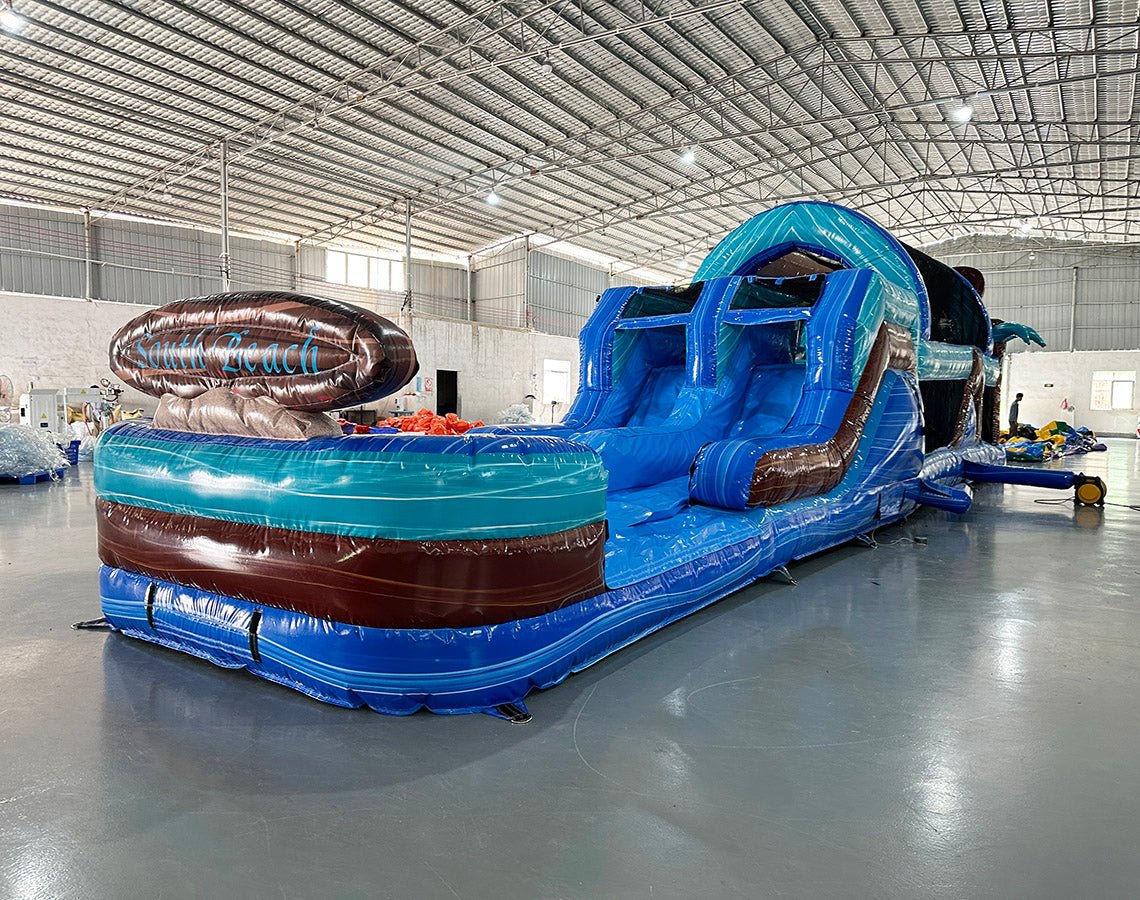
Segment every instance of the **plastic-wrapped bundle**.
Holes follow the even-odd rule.
[[[25,425],[0,424],[0,476],[21,477],[38,473],[53,472],[68,465],[66,457],[54,442],[47,439],[33,428]]]
[[[499,413],[497,417],[498,424],[535,424],[537,420],[526,405],[521,403],[516,403],[508,407]]]

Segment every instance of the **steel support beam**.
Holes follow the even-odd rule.
[[[412,200],[408,198],[405,204],[405,236],[404,273],[405,294],[401,309],[406,310],[410,313],[413,307],[412,241]]]
[[[507,55],[473,67],[458,66],[442,74],[430,73],[432,66],[459,57],[509,28],[517,27],[518,21],[560,4],[563,0],[551,0],[472,41],[460,43],[444,52],[410,64],[416,53],[394,54],[292,104],[231,133],[225,140],[239,143],[236,156],[240,157],[269,145],[289,135],[318,125],[327,118],[352,111],[366,104],[409,94],[458,79],[496,71],[509,64],[536,58],[548,52],[545,47]],[[619,34],[641,30],[663,22],[705,15],[710,12],[741,4],[745,0],[713,0],[699,6],[650,17],[600,32],[586,34],[561,42],[559,49],[596,42]],[[201,148],[124,188],[106,200],[104,204],[114,209],[132,194],[145,193],[169,175],[180,177],[205,164],[218,144],[214,143]],[[361,84],[375,79],[378,74],[381,84],[362,89]],[[430,41],[422,41],[413,48],[422,51],[431,47]]]

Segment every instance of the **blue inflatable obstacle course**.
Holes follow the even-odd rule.
[[[405,334],[378,316],[330,301],[287,294],[226,294],[173,304],[127,326],[112,346],[112,362],[128,383],[164,396],[153,426],[127,422],[105,432],[96,455],[102,604],[108,622],[123,633],[268,678],[330,703],[391,713],[525,712],[522,698],[785,565],[906,517],[921,503],[965,513],[972,480],[1076,488],[1078,502],[1099,502],[1084,476],[1007,467],[997,441],[998,369],[991,322],[975,283],[900,241],[862,214],[826,203],[793,203],[766,211],[736,229],[708,255],[690,286],[608,289],[581,334],[581,388],[561,424],[483,427],[459,436],[342,434],[322,411],[388,394],[416,374],[414,349]],[[305,370],[267,367],[266,360],[290,359],[288,347],[305,348]]]

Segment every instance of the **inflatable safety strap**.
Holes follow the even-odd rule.
[[[916,365],[916,355],[909,332],[890,323],[884,323],[880,327],[861,376],[836,433],[831,439],[817,444],[769,450],[760,457],[754,469],[749,492],[748,506],[772,506],[828,492],[841,482],[853,459],[885,374],[889,368],[914,372]]]

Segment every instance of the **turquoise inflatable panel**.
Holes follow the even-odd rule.
[[[797,247],[840,259],[847,267],[872,269],[882,277],[886,319],[910,329],[916,346],[921,338],[929,335],[929,309],[925,285],[914,263],[900,243],[883,228],[865,215],[834,204],[804,201],[785,204],[756,215],[729,233],[704,259],[693,278],[697,281],[735,274],[751,274],[757,265]]]
[[[969,377],[973,364],[974,347],[957,345],[925,340],[918,348],[918,374],[924,380],[963,380]],[[984,355],[983,360],[986,385],[995,385],[1000,374],[1000,362],[992,357]]]
[[[409,540],[445,540],[516,537],[552,533],[599,521],[604,518],[607,478],[600,458],[589,449],[548,437],[512,452],[465,453],[461,452],[360,452],[349,449],[362,443],[333,438],[325,448],[298,452],[298,442],[200,436],[198,440],[176,439],[173,434],[137,426],[108,430],[99,444],[95,464],[96,490],[104,500],[169,512],[293,529],[363,537]]]

